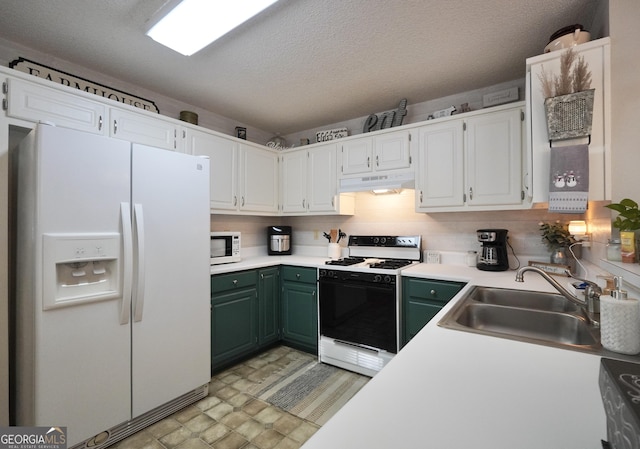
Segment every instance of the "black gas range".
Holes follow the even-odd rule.
[[[401,284],[398,280],[403,269],[422,260],[421,236],[351,236],[348,241],[349,257],[328,262],[318,270],[319,327],[320,331],[319,352],[321,361],[367,375],[372,376],[388,363],[398,350],[400,338],[398,322],[400,311]]]

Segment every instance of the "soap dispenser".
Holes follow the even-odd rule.
[[[637,299],[628,299],[626,290],[622,290],[622,276],[614,276],[614,288],[609,295],[604,295],[600,296],[601,343],[604,348],[618,353],[634,355],[640,353],[640,304]]]

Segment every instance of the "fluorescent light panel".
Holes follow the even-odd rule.
[[[277,0],[183,0],[145,33],[156,41],[184,55],[189,56],[195,53],[265,9]]]

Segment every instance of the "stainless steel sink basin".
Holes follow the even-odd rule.
[[[475,330],[529,339],[549,340],[564,345],[585,345],[592,346],[599,343],[591,333],[587,324],[583,318],[569,314],[544,311],[540,310],[482,304],[470,304],[463,308],[456,318],[456,323]]]
[[[569,301],[561,295],[550,293],[486,287],[476,287],[472,293],[473,300],[485,304],[499,305],[513,307],[539,310],[559,312],[579,312],[579,307]]]
[[[588,322],[581,309],[559,294],[510,289],[483,287],[477,286],[470,289],[467,293],[437,324],[441,327],[562,348],[604,354],[610,352],[601,349],[599,329]]]

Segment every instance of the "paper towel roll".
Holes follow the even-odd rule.
[[[620,300],[607,295],[600,296],[601,342],[603,347],[612,351],[625,354],[636,354],[640,353],[640,306],[638,300],[634,299]]]

